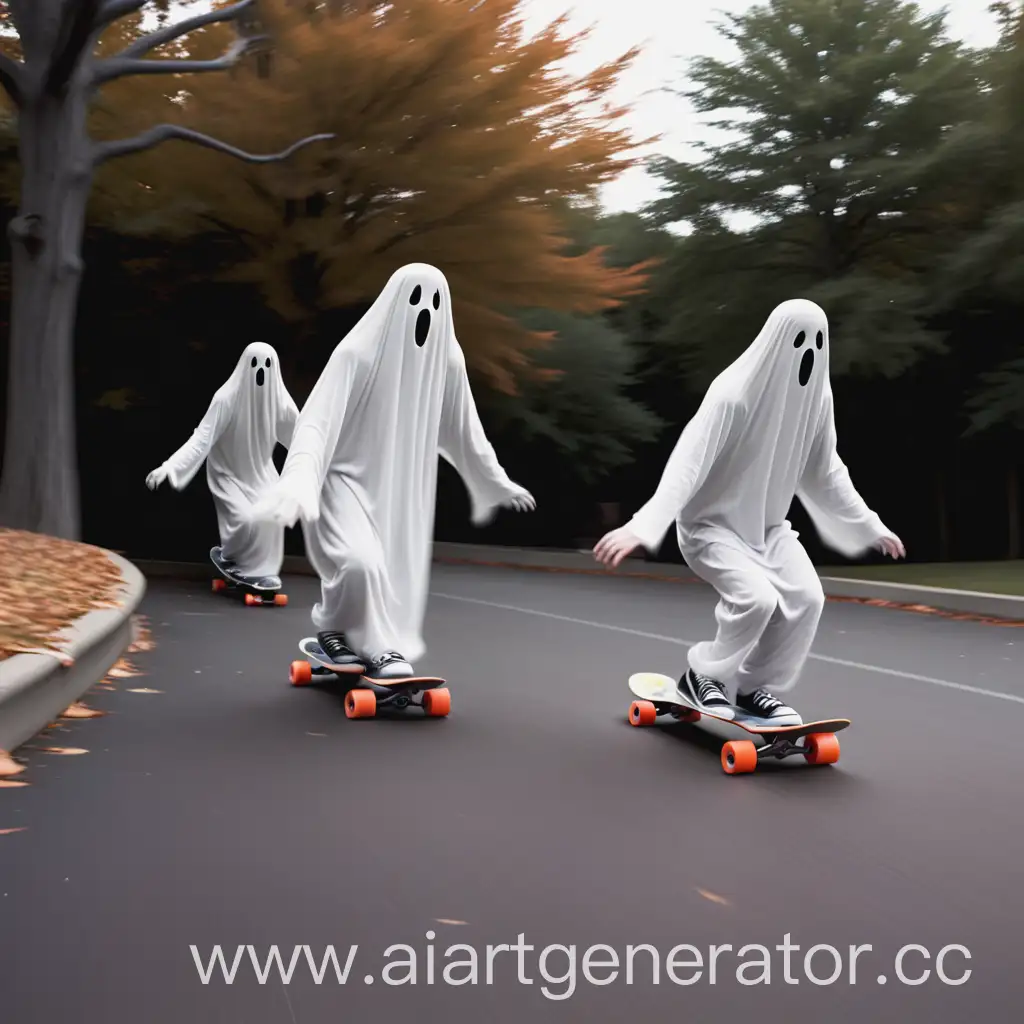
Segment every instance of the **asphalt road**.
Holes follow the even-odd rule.
[[[107,1024],[306,1024],[391,1022],[700,1021],[747,1015],[765,1024],[796,1019],[957,1022],[1019,1020],[1024,972],[1020,941],[1022,855],[1021,728],[1024,723],[1024,631],[830,602],[804,682],[792,699],[806,716],[850,716],[839,765],[814,769],[795,759],[737,778],[722,774],[716,747],[687,725],[630,728],[626,678],[639,669],[680,672],[687,642],[710,635],[713,597],[703,586],[496,570],[435,568],[423,666],[451,680],[452,716],[346,720],[336,689],[290,689],[286,671],[308,626],[313,581],[290,579],[288,608],[244,608],[194,583],[155,582],[144,604],[158,648],[132,659],[147,674],[86,698],[109,716],[68,724],[34,744],[88,749],[69,758],[27,748],[29,788],[0,790],[0,828],[25,828],[0,837],[0,1020],[28,1024],[70,1019]],[[261,967],[274,943],[287,964],[295,946],[307,945],[317,968],[332,943],[341,967],[357,944],[344,986],[332,971],[316,985],[303,952],[288,986],[274,972],[260,985],[246,952],[231,985],[217,972],[203,985],[190,946],[205,965],[218,943],[229,963],[249,944]],[[804,972],[804,953],[817,943],[836,947],[842,972],[832,985],[814,985]],[[575,988],[542,975],[540,951],[553,944],[576,945]],[[681,943],[697,947],[705,970],[691,985],[674,984],[665,963]],[[417,951],[416,983],[386,984],[387,947],[404,942]],[[444,984],[444,967],[473,953],[444,951],[455,942],[474,947],[478,984]],[[492,954],[489,985],[486,947],[514,943],[523,934],[522,984],[515,950]],[[694,951],[675,951],[676,980],[694,978]],[[826,980],[836,966],[828,950],[815,953],[810,971]],[[568,974],[568,954],[554,950],[544,964],[553,979]],[[661,968],[654,984],[651,949],[634,950],[631,985],[625,979],[629,945],[654,947]],[[765,975],[753,943],[769,947],[769,984],[741,985]],[[939,950],[958,945],[941,964],[954,986],[935,977]],[[911,943],[901,967],[914,986],[899,981],[894,960]],[[712,945],[732,947],[718,953],[713,984],[708,971]],[[852,985],[850,946],[869,946],[858,955]],[[399,963],[389,980],[409,977]]]

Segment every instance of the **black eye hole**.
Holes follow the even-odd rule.
[[[267,357],[265,364],[267,368],[271,368],[271,359]]]
[[[441,301],[439,291],[436,290],[433,297],[432,303],[435,310],[439,309]]]
[[[806,333],[802,330],[796,337],[794,341],[794,348],[799,349],[804,343],[806,339]]]
[[[251,365],[254,369],[257,365],[258,361],[257,357],[253,356],[251,363]]]
[[[824,340],[822,331],[818,331],[816,337],[816,346],[818,350],[822,349]]]
[[[422,294],[421,286],[417,284],[410,296],[410,304],[416,305],[420,302]]]

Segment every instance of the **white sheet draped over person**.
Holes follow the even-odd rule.
[[[253,522],[250,508],[280,478],[272,456],[277,445],[289,446],[299,411],[283,382],[278,355],[272,346],[258,342],[247,345],[229,379],[216,391],[204,417],[187,442],[147,477],[146,484],[153,490],[166,481],[175,489],[180,491],[190,483],[205,461],[207,482],[216,508],[220,540],[219,560],[233,573],[255,580],[279,575],[284,555],[284,528],[276,524]]]
[[[826,314],[811,301],[791,300],[778,305],[751,346],[713,381],[697,413],[684,429],[653,496],[626,525],[607,534],[594,548],[598,560],[615,567],[637,546],[657,551],[669,526],[676,521],[678,545],[689,567],[719,592],[716,639],[696,644],[688,653],[689,668],[679,683],[681,691],[700,705],[728,718],[733,708],[783,724],[800,724],[800,716],[768,690],[788,691],[796,684],[810,651],[825,600],[820,579],[787,516],[795,496],[800,498],[824,544],[852,559],[875,547],[896,558],[906,554],[902,544],[858,494],[838,450],[829,367],[829,332]],[[730,701],[726,687],[734,688],[736,701]]]
[[[321,580],[322,594],[311,615],[321,645],[337,664],[380,680],[408,677],[425,650],[422,632],[430,574],[439,454],[457,470],[469,493],[474,524],[488,522],[500,505],[528,511],[535,506],[531,494],[508,478],[485,434],[473,398],[462,351],[454,333],[450,291],[442,272],[423,263],[399,268],[367,313],[337,346],[301,412],[279,484],[254,511],[255,516],[290,526],[301,518],[308,556]]]

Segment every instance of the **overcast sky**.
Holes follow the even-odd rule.
[[[682,99],[659,92],[666,86],[682,83],[687,59],[698,55],[730,56],[730,47],[713,30],[716,12],[738,13],[751,6],[750,0],[525,0],[532,22],[541,25],[570,10],[574,23],[582,29],[593,26],[591,37],[581,50],[577,64],[580,69],[611,59],[634,45],[642,45],[643,53],[622,83],[616,98],[635,105],[629,122],[638,138],[661,135],[663,140],[653,149],[679,159],[693,153],[688,144],[704,135],[700,120]],[[997,33],[986,0],[919,0],[920,7],[927,12],[947,8],[950,32],[977,46],[993,42]],[[603,200],[608,209],[635,209],[656,195],[656,186],[643,170],[633,170],[605,189]]]

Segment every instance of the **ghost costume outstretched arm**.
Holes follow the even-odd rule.
[[[873,547],[889,532],[877,514],[871,510],[854,487],[847,467],[838,454],[833,400],[830,391],[826,398],[820,422],[797,493],[823,543],[846,557],[855,558]]]
[[[709,390],[696,414],[684,429],[667,463],[656,492],[643,507],[636,512],[627,527],[648,551],[655,552],[660,546],[667,530],[679,517],[692,497],[704,482],[716,460],[726,451],[739,420],[737,406],[731,399]]]
[[[214,396],[205,415],[187,442],[164,462],[163,467],[167,472],[167,478],[173,488],[180,491],[191,482],[221,435],[230,419],[230,410],[219,393]]]
[[[522,493],[522,489],[512,482],[500,464],[480,420],[472,393],[463,352],[453,336],[448,361],[438,437],[439,453],[460,475],[470,496],[472,523],[482,526],[490,519],[496,508],[511,496]]]

